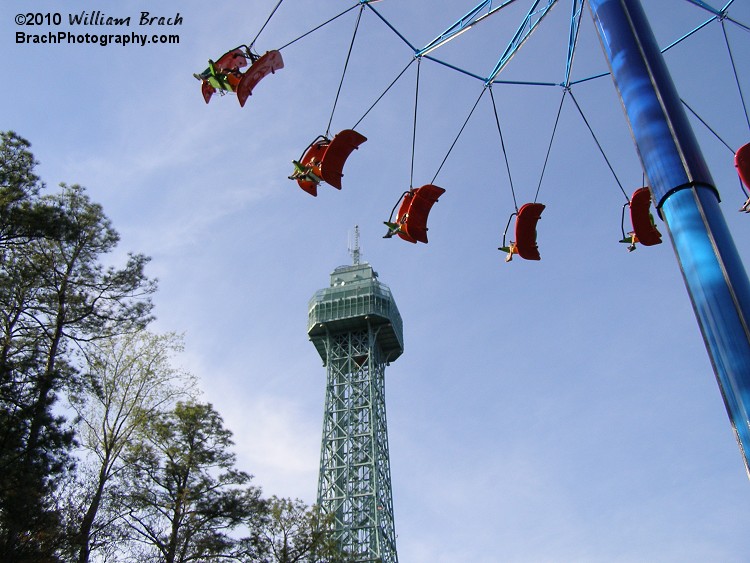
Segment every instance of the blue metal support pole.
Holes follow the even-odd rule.
[[[667,226],[684,279],[743,458],[746,470],[750,475],[750,283],[719,207],[719,196],[639,0],[590,0],[589,5],[623,105],[660,214]]]

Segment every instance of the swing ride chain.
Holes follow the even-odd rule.
[[[341,78],[335,98],[325,135],[327,137],[329,137],[332,122],[335,112],[341,91],[355,41],[365,4],[362,3],[357,18],[354,30],[345,62]]]

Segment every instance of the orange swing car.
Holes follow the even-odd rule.
[[[428,229],[426,225],[429,213],[434,204],[446,189],[430,184],[415,189],[411,189],[403,194],[399,201],[401,202],[395,222],[392,221],[393,211],[388,221],[384,222],[389,230],[383,238],[390,238],[397,235],[404,240],[416,244],[417,242],[428,243],[427,233]]]
[[[632,251],[636,249],[636,242],[646,246],[650,246],[662,243],[662,236],[656,227],[653,216],[650,212],[651,200],[651,192],[649,187],[641,187],[634,192],[629,203],[624,205],[629,206],[633,230],[625,236],[623,227],[623,239],[619,242],[629,244],[628,251]],[[624,217],[624,206],[623,207],[623,219]]]
[[[545,208],[544,204],[533,202],[535,203],[527,203],[521,206],[517,213],[512,214],[506,227],[506,233],[503,237],[503,245],[498,249],[507,253],[505,261],[510,262],[515,254],[524,259],[529,260],[540,260],[540,254],[537,243],[537,224]],[[515,241],[511,241],[506,247],[505,242],[507,230],[513,215],[516,215],[515,234]]]
[[[292,160],[295,169],[289,179],[296,180],[301,189],[313,196],[317,196],[317,188],[320,182],[325,182],[337,189],[342,189],[343,167],[350,154],[368,139],[351,128],[340,132],[331,140],[324,136],[320,136],[307,147],[299,161]]]
[[[209,67],[200,74],[194,74],[195,78],[201,81],[201,89],[204,100],[207,104],[218,89],[221,93],[228,92],[236,92],[240,106],[244,107],[246,101],[259,81],[268,75],[284,67],[283,60],[279,51],[275,50],[269,51],[261,56],[253,55],[246,46],[242,45],[225,53],[215,62],[209,60]],[[240,69],[248,66],[248,59],[252,63],[247,71],[243,73]]]

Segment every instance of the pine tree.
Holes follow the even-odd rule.
[[[260,497],[260,489],[250,485],[251,476],[235,468],[236,456],[229,450],[232,445],[231,432],[224,427],[222,419],[210,404],[178,403],[172,412],[155,418],[148,426],[140,442],[132,446],[129,453],[130,460],[123,509],[130,531],[131,545],[139,543],[145,547],[144,558],[155,555],[165,563],[184,563],[190,561],[238,561],[242,554],[252,550],[258,527],[263,521],[265,504]],[[241,528],[249,529],[251,539],[239,540],[231,534]]]

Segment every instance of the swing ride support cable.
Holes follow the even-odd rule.
[[[408,46],[416,53],[419,50],[401,34],[389,21],[385,18],[369,3],[364,4],[390,29]]]
[[[331,126],[343,84],[357,34],[364,7],[363,4],[358,13],[354,30],[347,54],[341,78],[335,98],[325,135],[327,138],[329,135]]]
[[[276,50],[280,51],[288,47],[306,37],[310,35],[314,32],[318,30],[331,23],[340,17],[344,15],[350,11],[357,8],[360,4],[355,4],[320,24],[315,27],[283,45]]]
[[[481,99],[485,92],[490,87],[485,86],[480,93],[476,101],[459,131],[438,168],[431,182],[429,183],[434,184],[439,174],[466,127]]]
[[[410,176],[410,191],[413,187],[414,165],[415,161],[416,141],[419,94],[420,70],[421,57],[417,61],[416,81],[413,125],[412,146],[411,157]]]
[[[280,6],[284,0],[279,0],[275,7],[273,9],[268,17],[265,22],[257,33],[254,39],[250,43],[249,47],[251,50],[254,44],[260,36],[263,31],[272,18],[275,13]]]
[[[590,0],[589,6],[605,53],[660,214],[667,226],[672,243],[743,459],[746,471],[750,477],[750,283],[719,206],[718,193],[639,0]]]
[[[727,15],[725,19],[733,23],[746,31],[750,31],[750,26],[738,21]]]
[[[545,157],[537,188],[535,193],[534,202],[536,204],[542,184],[544,176],[551,152],[552,147],[559,122],[563,105],[567,94],[569,93],[569,89],[564,89],[558,109],[550,140]]]
[[[491,85],[488,86],[493,107],[494,116],[500,139],[501,148],[505,163],[515,210],[517,215],[519,209],[516,196],[515,190],[508,159],[507,152],[505,145],[496,104]],[[505,246],[505,241],[503,241],[503,246]],[[506,225],[506,233],[508,228]]]
[[[703,124],[714,136],[720,142],[734,155],[736,151],[725,141],[719,135],[694,109],[683,99],[681,99],[681,103],[689,110],[691,114]]]
[[[584,123],[591,134],[594,141],[612,174],[621,191],[625,197],[627,202],[630,199],[621,182],[618,177],[603,148],[592,127],[583,112],[571,89],[568,90],[568,91]]]
[[[732,68],[733,74],[740,98],[742,102],[742,105],[747,125],[750,129],[750,118],[745,100],[744,94],[741,86],[733,53],[729,41],[724,20],[722,18],[721,22],[721,26]]]
[[[354,125],[351,129],[356,129],[357,127],[365,118],[370,112],[396,83],[416,59],[412,57],[409,62],[393,81],[390,84],[384,91],[367,110],[364,114]]]

